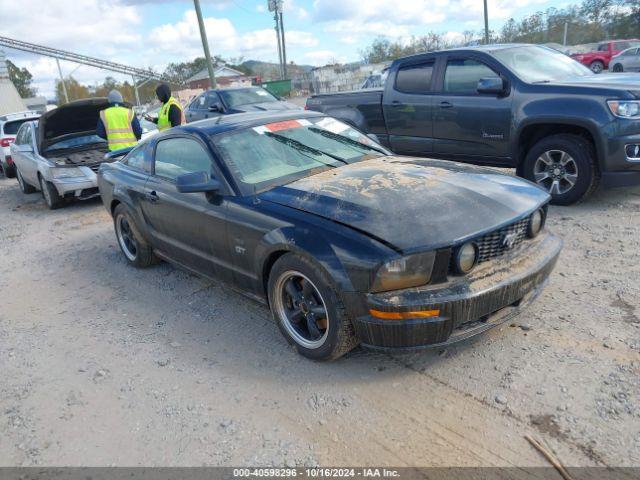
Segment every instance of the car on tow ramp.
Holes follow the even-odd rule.
[[[561,241],[544,228],[549,195],[535,184],[492,170],[445,161],[395,156],[359,131],[336,119],[314,112],[247,113],[203,121],[162,132],[130,150],[111,153],[122,160],[100,165],[98,184],[104,205],[113,217],[117,241],[129,264],[145,268],[161,258],[203,276],[223,280],[245,293],[268,304],[283,335],[306,357],[325,360],[339,357],[358,345],[385,350],[410,350],[443,345],[472,337],[512,317],[541,293],[561,251]]]

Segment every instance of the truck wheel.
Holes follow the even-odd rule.
[[[39,178],[41,190],[44,199],[48,207],[52,210],[60,208],[64,204],[64,200],[59,194],[57,190],[53,184],[45,180],[40,176]]]
[[[624,71],[622,64],[617,63],[617,64],[614,65],[612,69],[613,72],[619,73]]]
[[[590,64],[590,68],[593,72],[597,74],[601,73],[604,69],[604,64],[602,61],[596,60]]]
[[[548,192],[552,197],[551,203],[558,205],[569,205],[577,202],[587,197],[597,188],[600,178],[600,173],[597,167],[595,150],[591,142],[580,136],[569,134],[559,134],[544,138],[535,144],[527,154],[523,167],[524,177],[536,183]]]
[[[155,256],[151,247],[142,237],[132,217],[127,209],[123,204],[119,204],[115,209],[113,214],[116,237],[120,248],[128,263],[138,268],[145,268],[157,263],[157,257]]]
[[[273,317],[285,338],[296,347],[299,353],[308,358],[315,360],[334,360],[345,354],[358,344],[353,328],[331,278],[320,268],[302,256],[289,253],[277,260],[269,274],[268,289],[269,302]]]
[[[17,179],[21,190],[24,194],[28,194],[35,193],[36,189],[31,185],[26,182],[22,176],[22,175],[18,169],[17,171]]]

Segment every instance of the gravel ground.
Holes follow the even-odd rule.
[[[640,283],[640,189],[601,191],[586,203],[570,208],[551,207],[548,225],[565,240],[565,249],[545,294],[513,323],[497,328],[474,340],[444,350],[392,356],[357,350],[335,363],[315,363],[298,356],[279,334],[266,308],[216,283],[211,283],[163,264],[143,271],[127,266],[116,245],[110,218],[98,201],[77,203],[58,211],[47,210],[39,194],[22,195],[15,181],[0,177],[0,437],[0,465],[177,466],[222,465],[529,466],[546,465],[545,460],[523,439],[527,433],[543,441],[568,465],[640,466]]]

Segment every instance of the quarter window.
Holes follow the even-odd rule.
[[[431,81],[433,69],[433,63],[426,64],[412,65],[409,66],[401,67],[398,72],[396,82],[396,90],[407,93],[428,93],[431,89]]]
[[[141,145],[130,152],[122,161],[122,163],[131,167],[134,168],[145,171],[147,170],[145,163],[145,149],[146,145]]]
[[[210,174],[212,167],[209,155],[203,146],[198,142],[194,140],[186,138],[173,138],[160,141],[157,145],[155,155],[155,175],[174,181],[179,176],[184,174],[204,171]]]
[[[16,144],[20,145],[29,144],[30,142],[30,125],[26,124],[22,125],[18,132],[15,142]]]
[[[495,72],[485,65],[477,61],[469,59],[450,59],[447,63],[444,80],[444,92],[460,94],[476,94],[479,80],[484,78],[499,77]]]

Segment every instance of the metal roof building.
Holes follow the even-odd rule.
[[[25,111],[27,109],[18,92],[14,85],[9,78],[8,69],[4,52],[0,50],[0,115],[17,112]]]

